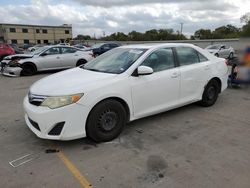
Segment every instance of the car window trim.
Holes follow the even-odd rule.
[[[203,63],[209,61],[208,58],[204,57],[208,60],[207,61],[201,62],[198,54],[199,52],[195,49],[191,47],[187,47],[183,46],[183,47],[188,48],[190,48],[195,51],[196,54],[198,58],[199,62],[198,63],[194,63],[186,65],[181,65],[179,59],[176,48],[178,47],[174,47],[175,54],[177,62],[178,62],[178,67],[190,66],[191,65]],[[204,56],[203,53],[202,55]]]
[[[59,54],[48,54],[49,56],[52,55],[57,55],[61,54],[61,47],[52,47],[42,52],[39,56],[40,56],[45,53],[52,48],[59,48]]]
[[[139,77],[138,76],[137,70],[139,66],[141,66],[142,63],[153,53],[158,50],[163,49],[171,49],[173,54],[174,62],[174,67],[167,69],[155,72],[153,72],[153,74],[158,73],[164,71],[170,70],[178,67],[178,63],[175,55],[174,48],[175,47],[162,47],[164,48],[160,48],[156,49],[146,56],[141,62],[135,69],[131,75],[131,76],[135,77]]]

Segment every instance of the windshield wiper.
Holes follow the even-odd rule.
[[[89,68],[84,68],[83,66],[83,69],[97,72],[103,72],[97,69]]]

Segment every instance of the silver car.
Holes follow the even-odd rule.
[[[46,46],[40,48],[36,50],[31,54],[23,54],[22,58],[20,55],[17,57],[14,55],[6,57],[2,62],[8,63],[7,64],[7,66],[5,70],[5,75],[14,70],[13,69],[12,67],[19,67],[22,69],[20,73],[23,75],[32,75],[39,71],[51,70],[60,69],[65,69],[75,67],[84,64],[90,60],[93,59],[93,55],[89,52],[85,52],[79,49],[73,47],[65,46]]]
[[[208,51],[212,54],[218,57],[227,58],[232,59],[233,58],[235,54],[235,50],[231,47],[227,47],[226,45],[220,44],[214,44],[216,45],[211,45],[205,48]]]

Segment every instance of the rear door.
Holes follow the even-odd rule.
[[[181,79],[180,84],[180,103],[185,104],[193,101],[197,101],[201,96],[203,92],[205,86],[211,74],[211,67],[210,63],[207,58],[200,53],[194,49],[190,47],[177,47],[175,48],[178,61],[180,68],[180,75]]]
[[[130,80],[132,93],[132,97],[134,109],[134,116],[138,118],[164,111],[177,105],[178,105],[179,93],[180,76],[179,69],[176,64],[172,49],[170,48],[163,49],[159,49],[153,52],[145,59],[141,65],[151,67],[154,71],[151,75],[131,76]]]
[[[61,61],[62,65],[64,68],[68,68],[75,67],[78,59],[79,59],[79,54],[77,53],[77,49],[70,47],[61,47]]]

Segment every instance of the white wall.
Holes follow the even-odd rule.
[[[220,39],[202,40],[184,40],[164,41],[118,41],[118,43],[120,43],[124,45],[129,44],[133,44],[152,43],[191,43],[203,48],[207,47],[208,45],[215,44],[224,44],[228,46],[232,46],[236,51],[241,51],[245,49],[247,45],[250,45],[250,38],[247,38],[243,39]],[[84,42],[88,43],[86,44],[92,45],[96,43],[106,42],[104,41],[97,41],[89,40]]]

